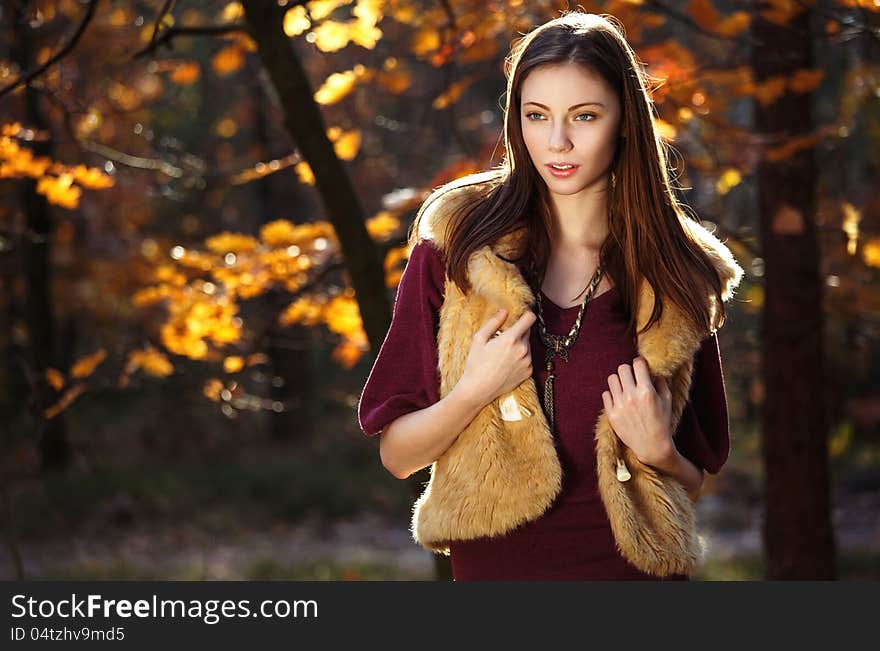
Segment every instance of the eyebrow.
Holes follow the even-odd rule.
[[[591,102],[593,101],[577,104],[569,107],[568,111],[571,111],[582,106],[593,105],[602,106],[600,107],[605,108],[605,105],[600,102]],[[524,105],[532,104],[542,108],[546,110],[551,110],[546,106],[537,102],[529,101],[531,102],[525,102]]]

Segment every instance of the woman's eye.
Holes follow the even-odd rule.
[[[526,114],[525,113],[525,117],[530,120],[534,121],[534,120],[543,118],[542,114],[535,112],[531,112]],[[589,113],[578,114],[577,118],[585,117],[586,116],[593,119],[587,120],[579,120],[582,121],[592,121],[597,117],[593,114]],[[537,118],[533,118],[532,116],[537,116]]]

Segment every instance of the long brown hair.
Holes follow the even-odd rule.
[[[629,316],[629,333],[635,333],[639,284],[643,276],[651,285],[656,298],[651,316],[642,329],[647,330],[661,315],[664,297],[670,299],[705,332],[721,326],[725,319],[720,275],[700,244],[689,235],[683,220],[694,219],[676,198],[667,166],[667,145],[655,131],[652,115],[655,108],[646,89],[647,74],[623,34],[624,28],[615,17],[607,14],[590,14],[577,10],[564,13],[515,40],[504,66],[507,83],[504,130],[505,156],[499,165],[489,170],[461,178],[435,189],[418,212],[409,232],[410,247],[419,240],[419,224],[427,207],[450,190],[468,185],[480,187],[473,200],[453,211],[445,235],[445,274],[465,293],[471,289],[466,266],[471,253],[526,225],[528,236],[522,257],[514,261],[536,293],[542,283],[551,251],[552,211],[548,188],[533,165],[523,139],[520,115],[521,89],[525,77],[538,66],[572,62],[600,75],[618,95],[622,112],[618,147],[611,167],[616,181],[608,190],[609,234],[600,250],[600,264],[616,286]],[[715,292],[715,311],[705,298]]]

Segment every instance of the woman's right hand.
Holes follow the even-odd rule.
[[[499,335],[494,335],[507,318],[507,310],[501,309],[492,316],[474,335],[465,364],[465,368],[456,388],[466,396],[482,405],[488,404],[496,398],[513,390],[532,375],[532,369],[530,345],[530,329],[536,318],[535,313],[527,309],[517,321]]]

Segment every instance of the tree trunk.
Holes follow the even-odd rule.
[[[326,127],[318,107],[313,98],[314,92],[292,42],[284,33],[282,27],[283,13],[276,3],[251,0],[243,3],[250,34],[257,44],[258,54],[273,83],[283,111],[285,125],[303,158],[309,165],[314,175],[317,190],[338,238],[351,285],[355,291],[365,331],[373,350],[378,351],[390,326],[392,311],[385,283],[384,268],[375,243],[367,231],[364,214],[348,175],[326,134]]]
[[[765,397],[763,407],[763,455],[765,486],[765,512],[763,532],[768,580],[812,579],[823,580],[835,577],[833,531],[830,516],[830,495],[824,400],[823,290],[815,217],[816,165],[812,146],[776,162],[762,157],[757,173],[762,245],[765,267],[765,300],[762,327]],[[753,33],[759,43],[751,53],[756,85],[775,75],[789,79],[796,70],[812,67],[811,38],[811,8],[807,7],[784,26],[763,20],[757,12],[753,15]],[[768,105],[756,104],[756,129],[772,147],[813,131],[811,95],[787,92]]]
[[[46,199],[36,192],[36,181],[32,179],[21,180],[22,205],[25,211],[25,230],[19,239],[18,248],[26,285],[25,310],[29,349],[28,370],[31,374],[34,418],[40,430],[38,444],[43,470],[64,470],[68,465],[70,454],[63,413],[50,420],[44,420],[44,410],[56,401],[56,393],[46,380],[46,368],[58,366],[56,334],[51,292],[51,261],[52,225],[50,208]],[[34,46],[31,42],[23,4],[17,3],[12,6],[9,21],[11,41],[10,56],[23,70],[29,70],[35,63]],[[48,124],[39,104],[37,93],[28,86],[21,91],[24,99],[23,123],[29,127],[48,132]],[[36,141],[31,149],[36,156],[50,156],[50,143]]]

